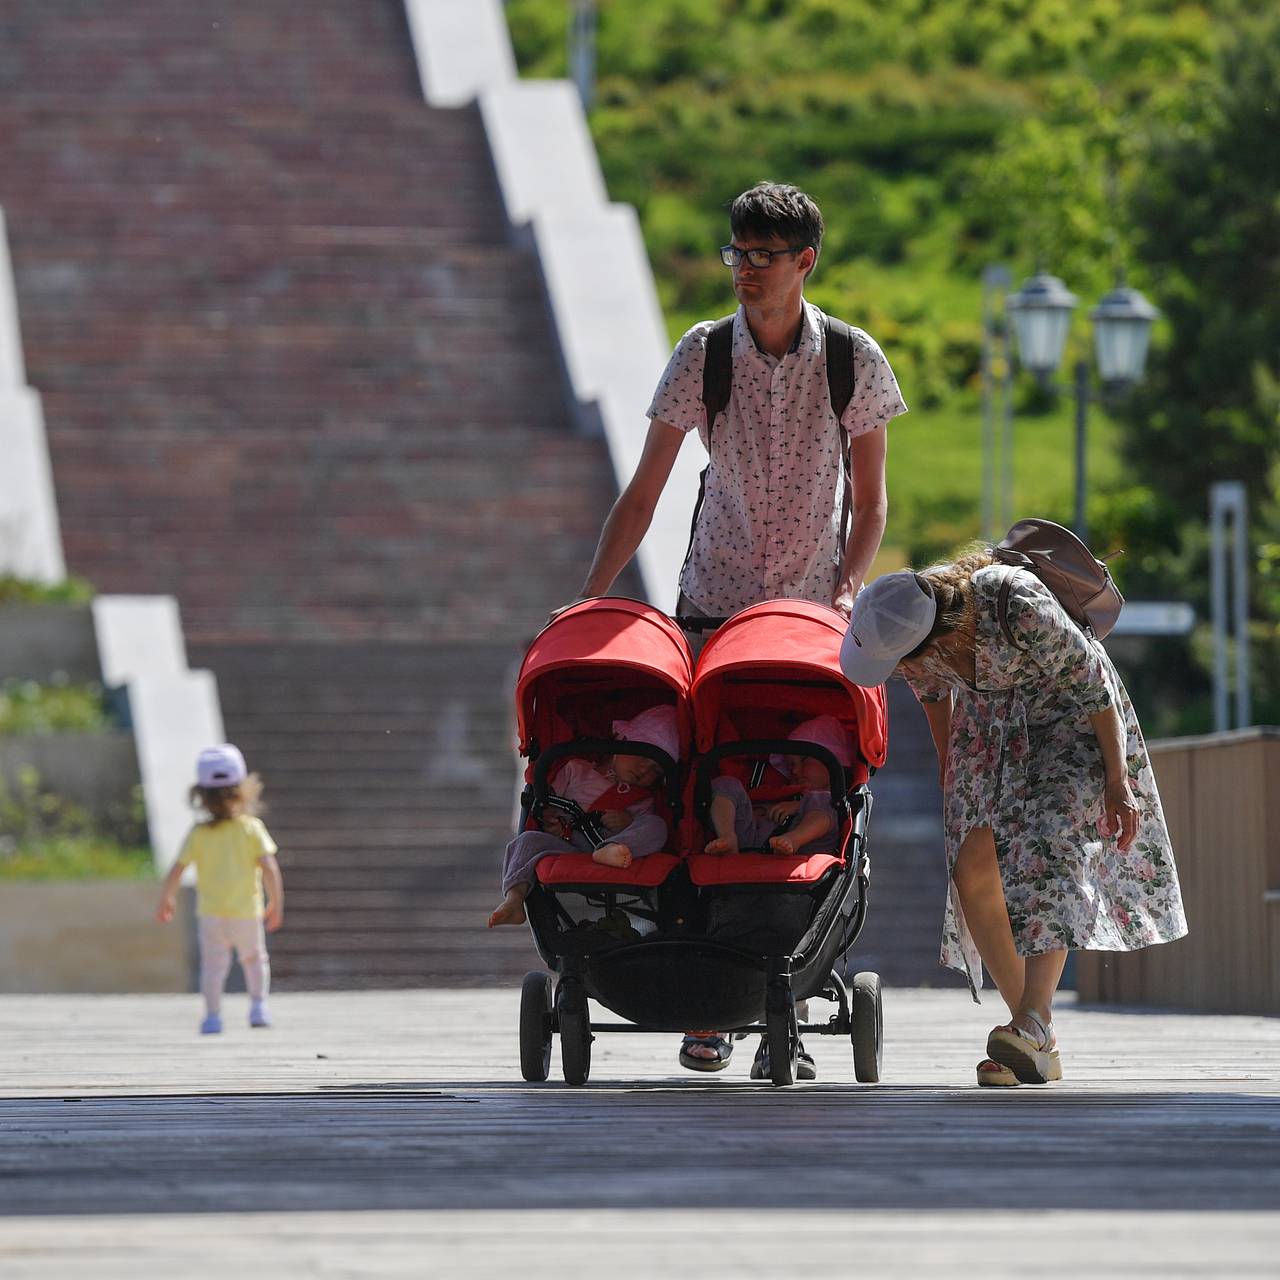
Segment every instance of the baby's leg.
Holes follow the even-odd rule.
[[[713,797],[710,808],[711,823],[716,836],[704,846],[707,854],[736,854],[739,850],[743,833],[750,829],[752,821],[751,803],[745,789],[737,779],[721,777],[713,780],[712,785]]]
[[[593,851],[592,855],[593,861],[606,865],[619,868],[626,868],[632,864],[633,858],[631,850],[625,845],[616,842],[612,842],[600,846]]]
[[[828,791],[806,793],[795,824],[792,828],[781,835],[770,838],[768,844],[772,852],[784,855],[834,850],[837,823]]]
[[[503,900],[488,918],[488,927],[507,924],[520,924],[526,920],[524,902],[532,888],[537,861],[553,854],[573,851],[573,846],[567,841],[540,831],[527,831],[518,835],[508,844],[505,854],[502,882]]]
[[[488,917],[488,927],[522,924],[526,919],[524,903],[532,887],[531,883],[513,885],[506,893],[503,901]]]
[[[231,941],[226,933],[225,922],[219,917],[200,916],[198,922],[198,930],[200,957],[200,985],[208,1014],[220,1014],[221,1000],[232,957]]]

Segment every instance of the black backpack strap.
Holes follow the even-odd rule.
[[[710,455],[712,433],[716,417],[727,407],[730,399],[732,382],[732,348],[734,315],[717,320],[707,335],[703,379],[703,400],[706,417],[708,451]]]
[[[839,429],[841,446],[841,464],[844,480],[841,516],[842,555],[850,534],[852,512],[852,480],[849,457],[849,438],[842,420],[853,393],[855,385],[853,335],[849,325],[828,315],[824,323],[824,346],[827,380],[830,402]]]
[[[692,516],[688,548],[680,574],[681,580],[692,553],[693,543],[705,495],[706,479],[710,464],[713,428],[716,418],[728,406],[732,385],[732,349],[734,316],[730,315],[715,322],[707,336],[703,376],[703,400],[706,417],[708,461],[700,476],[699,490]]]

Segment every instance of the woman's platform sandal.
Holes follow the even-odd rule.
[[[1016,1087],[1021,1083],[1011,1069],[991,1059],[987,1058],[978,1064],[976,1070],[977,1082],[980,1087],[1000,1088],[1005,1087]]]
[[[714,1033],[690,1034],[684,1035],[678,1059],[681,1066],[691,1070],[703,1072],[718,1072],[728,1067],[733,1048],[733,1041]],[[715,1057],[705,1057],[690,1053],[690,1049],[699,1046],[704,1046],[714,1051]]]
[[[1061,1061],[1051,1023],[1047,1024],[1032,1010],[1028,1010],[1022,1015],[1034,1023],[1034,1031],[1028,1031],[1011,1024],[996,1027],[990,1032],[986,1048],[989,1058],[1009,1069],[1021,1084],[1042,1084],[1063,1079]]]

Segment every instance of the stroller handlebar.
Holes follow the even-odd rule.
[[[698,615],[673,615],[673,619],[682,630],[689,631],[705,631],[718,629],[728,621],[728,617],[713,617]]]

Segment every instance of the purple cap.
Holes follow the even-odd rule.
[[[197,758],[197,783],[200,787],[211,788],[234,786],[245,780],[247,773],[245,761],[239,749],[229,742],[204,749]]]

